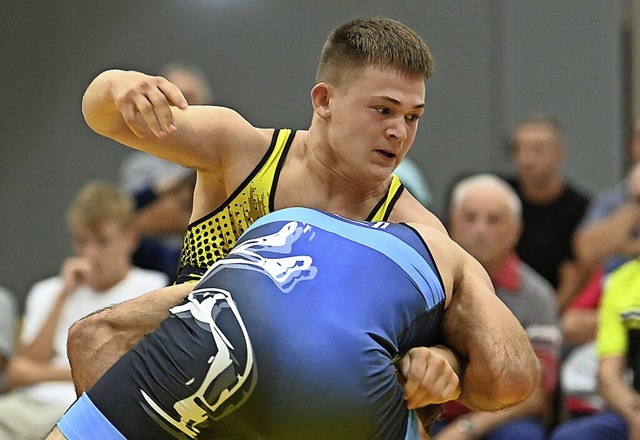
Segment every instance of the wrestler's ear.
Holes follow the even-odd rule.
[[[314,111],[321,119],[328,119],[331,114],[330,104],[333,93],[333,87],[325,82],[319,82],[311,89],[311,100]]]

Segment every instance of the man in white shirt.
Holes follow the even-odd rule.
[[[168,279],[164,274],[132,267],[131,255],[137,243],[137,232],[132,228],[133,204],[131,198],[113,186],[98,182],[93,182],[84,187],[77,196],[67,212],[75,253],[63,262],[59,275],[37,282],[28,294],[19,345],[7,368],[7,384],[10,392],[0,397],[0,439],[21,440],[43,438],[76,397],[66,350],[68,330],[75,321],[92,312],[166,285]]]

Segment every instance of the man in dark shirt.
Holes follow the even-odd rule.
[[[521,121],[515,128],[512,139],[512,152],[516,175],[505,180],[515,189],[522,201],[524,229],[516,249],[519,257],[550,282],[560,296],[567,290],[574,289],[575,268],[571,242],[574,232],[585,212],[589,201],[588,197],[567,182],[561,171],[565,156],[565,152],[559,123],[552,117],[547,115],[532,115]]]

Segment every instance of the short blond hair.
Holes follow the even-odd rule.
[[[427,46],[418,34],[405,25],[393,19],[378,17],[377,18],[357,19],[343,25],[332,31],[324,44],[316,77],[316,82],[324,82],[339,85],[349,73],[366,66],[373,65],[393,68],[406,75],[421,75],[426,81],[433,73],[433,62],[431,54]]]
[[[131,223],[134,213],[134,203],[131,197],[122,191],[116,186],[100,181],[92,181],[85,185],[76,196],[67,211],[67,222],[71,228],[81,226],[92,228],[96,228],[106,220],[114,219],[119,221],[123,226],[127,226]]]

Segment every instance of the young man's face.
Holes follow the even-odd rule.
[[[339,158],[338,163],[345,163],[351,166],[351,170],[359,170],[352,175],[361,179],[383,180],[388,177],[404,157],[415,139],[419,119],[424,112],[425,102],[425,80],[420,76],[406,76],[393,69],[370,66],[361,69],[354,78],[334,88],[330,106],[331,116],[330,120],[329,139],[334,152]]]
[[[97,290],[104,290],[109,288],[120,281],[130,266],[131,256],[136,244],[135,235],[131,229],[123,226],[120,221],[113,219],[107,219],[94,228],[78,225],[73,228],[72,233],[74,248],[77,255],[84,258],[89,263],[90,269],[86,277],[85,283]]]

